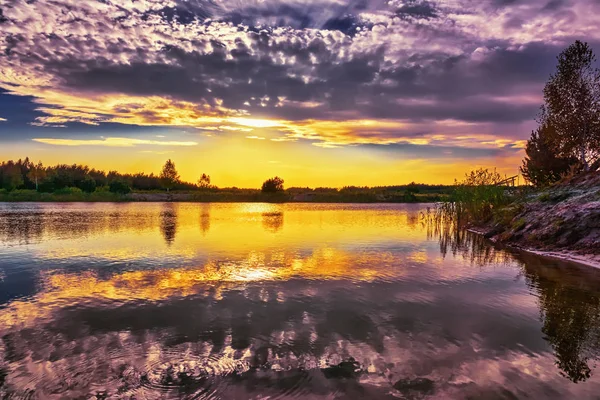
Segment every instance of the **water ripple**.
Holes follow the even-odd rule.
[[[0,204],[0,398],[63,399],[69,398],[112,399],[285,399],[494,398],[513,397],[594,399],[600,391],[600,380],[594,367],[600,358],[600,273],[492,247],[479,236],[429,227],[418,218],[423,205],[157,204]]]

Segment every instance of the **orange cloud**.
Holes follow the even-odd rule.
[[[50,145],[65,146],[95,146],[118,147],[133,147],[139,145],[168,146],[194,146],[198,144],[197,142],[169,141],[163,141],[139,139],[128,138],[108,137],[109,138],[97,139],[66,139],[44,138],[34,138],[33,141]]]

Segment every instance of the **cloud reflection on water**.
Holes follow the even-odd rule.
[[[0,266],[5,284],[12,284],[17,269],[35,276],[36,287],[4,302],[0,311],[0,373],[4,378],[0,394],[35,392],[37,397],[58,398],[81,396],[155,398],[209,397],[235,398],[329,398],[335,392],[346,398],[386,398],[404,393],[425,395],[409,385],[418,377],[433,381],[432,398],[451,398],[519,396],[590,398],[600,390],[600,382],[592,371],[600,346],[600,277],[594,272],[494,249],[476,237],[421,225],[418,206],[243,205],[143,204],[102,207],[40,206],[35,230],[28,219],[20,231],[19,219],[27,219],[27,209],[0,221]],[[52,223],[70,220],[78,236]],[[15,234],[17,240],[5,240],[7,234]]]

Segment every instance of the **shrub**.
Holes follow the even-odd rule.
[[[512,227],[514,231],[519,231],[523,229],[526,225],[527,222],[526,222],[525,218],[519,218],[519,219],[513,222],[513,226]]]
[[[55,194],[61,195],[65,195],[80,194],[84,192],[80,189],[76,187],[66,187],[54,191]]]
[[[131,189],[129,185],[125,182],[121,180],[116,180],[112,182],[111,182],[109,186],[109,191],[113,193],[124,194],[122,195],[127,194],[131,192]]]
[[[410,203],[417,202],[417,198],[413,191],[408,190],[404,193],[403,198],[403,200]]]
[[[549,193],[548,192],[544,192],[546,193],[541,194],[538,199],[541,202],[547,202],[551,201],[551,197]]]
[[[83,192],[90,193],[94,192],[96,189],[96,181],[91,176],[87,175],[86,175],[84,179],[80,182],[79,187]]]
[[[274,178],[269,179],[264,182],[261,189],[263,193],[272,193],[283,192],[284,190],[284,180],[278,177],[274,177]]]

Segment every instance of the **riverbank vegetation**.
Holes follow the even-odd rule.
[[[491,170],[481,168],[466,174],[464,179],[455,183],[450,195],[441,204],[438,210],[437,218],[444,220],[453,220],[460,226],[478,221],[486,221],[492,218],[497,209],[508,204],[511,198],[510,193],[511,188],[506,186],[507,178],[502,176],[495,170]]]
[[[539,126],[532,134],[526,145],[526,155],[520,170],[530,185],[519,187],[509,186],[507,181],[494,171],[481,169],[468,174],[463,181],[458,182],[450,195],[434,212],[432,219],[437,222],[450,223],[456,229],[470,227],[484,232],[485,236],[504,243],[547,251],[574,251],[594,256],[600,254],[600,160],[600,70],[593,65],[597,59],[587,44],[577,41],[559,55],[556,73],[551,76],[544,90],[544,100],[538,120]]]

